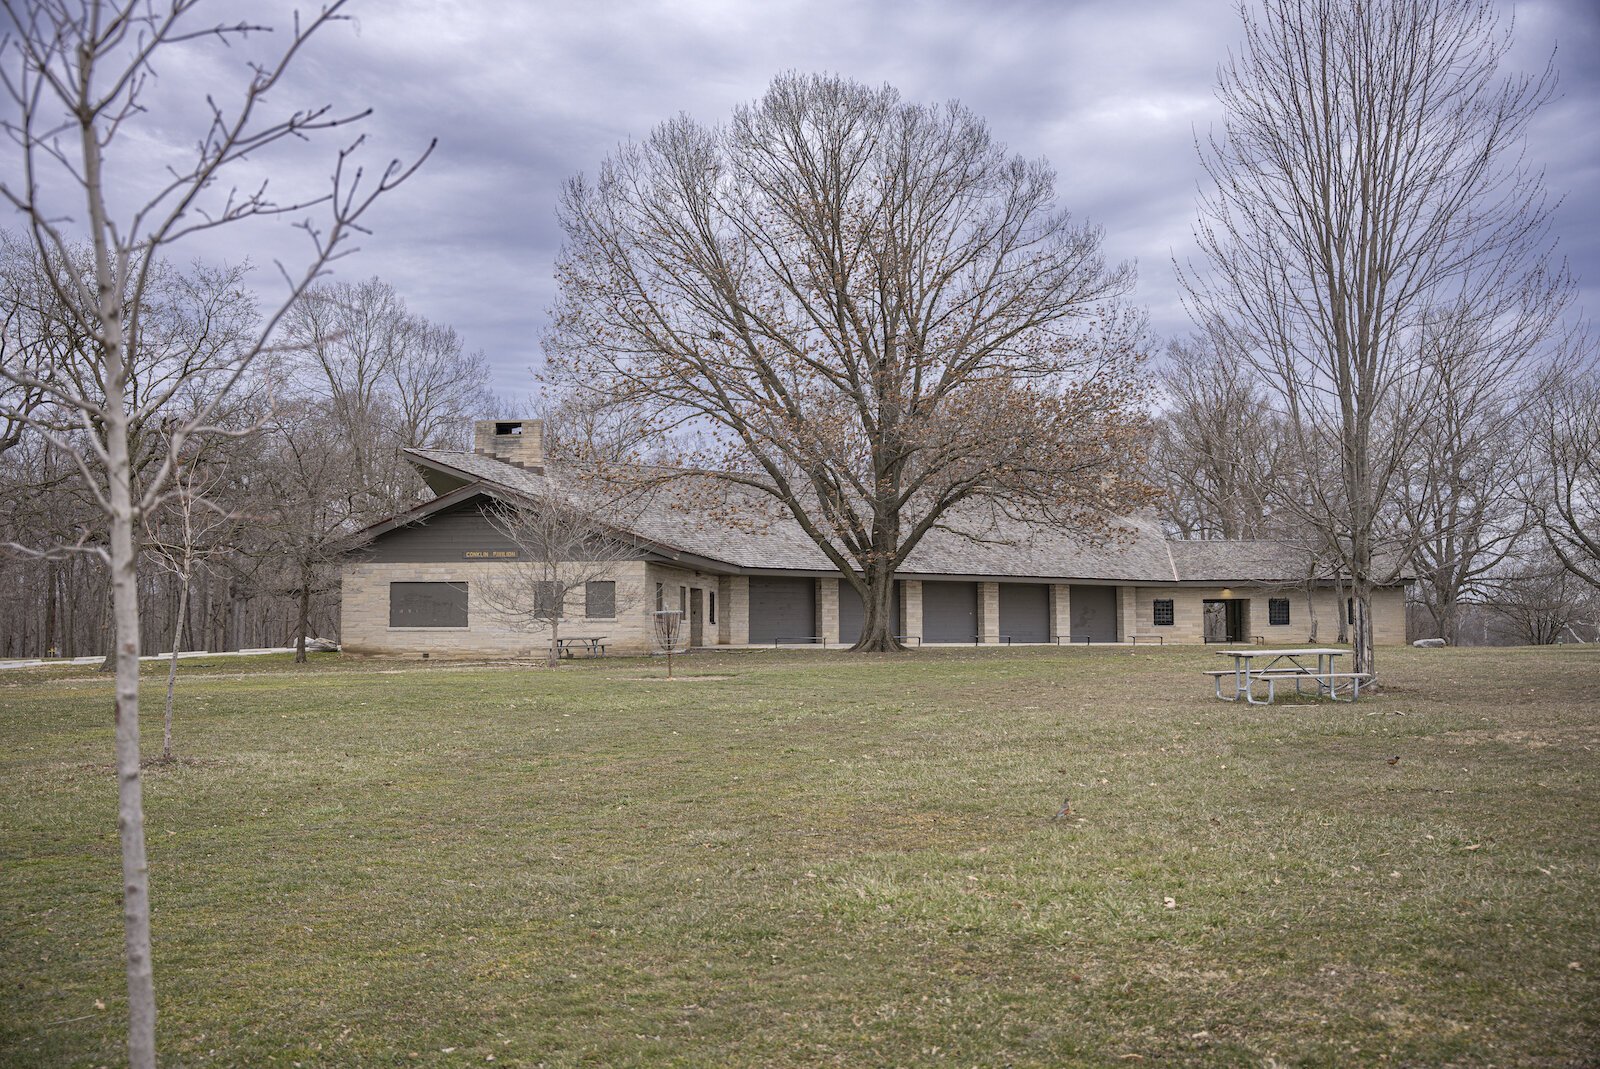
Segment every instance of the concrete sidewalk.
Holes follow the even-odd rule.
[[[74,666],[97,665],[103,662],[104,655],[65,659],[0,660],[0,670],[49,666]],[[277,647],[273,648],[249,648],[236,651],[214,652],[201,650],[195,651],[179,651],[178,656],[179,660],[196,658],[255,656],[279,653],[294,653],[294,647]],[[172,655],[168,652],[154,655],[141,656],[140,661],[167,661]]]

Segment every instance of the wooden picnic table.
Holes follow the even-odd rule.
[[[1233,657],[1234,668],[1205,672],[1214,679],[1216,698],[1236,702],[1241,696],[1249,704],[1270,704],[1275,698],[1275,687],[1278,681],[1294,680],[1297,694],[1302,693],[1302,684],[1309,680],[1315,682],[1320,693],[1337,700],[1342,680],[1348,683],[1352,702],[1358,697],[1361,683],[1369,678],[1365,674],[1335,671],[1335,660],[1350,651],[1340,648],[1317,647],[1293,649],[1241,649],[1217,651],[1219,656]],[[1264,701],[1254,698],[1254,687],[1260,681],[1268,685],[1267,697]],[[1221,690],[1223,681],[1231,676],[1235,689],[1233,695],[1225,695]],[[1315,666],[1309,663],[1315,657]]]
[[[557,639],[557,647],[560,654],[569,658],[575,657],[578,651],[583,651],[589,656],[599,656],[605,654],[606,648],[604,641],[608,636],[568,636]]]

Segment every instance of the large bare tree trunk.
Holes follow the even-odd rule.
[[[1355,618],[1352,630],[1353,670],[1358,673],[1376,674],[1374,638],[1371,617],[1371,588],[1357,583],[1353,592]]]
[[[57,645],[55,638],[58,628],[58,613],[59,567],[56,561],[48,561],[46,567],[46,611],[42,639],[40,645],[41,656],[49,657],[58,655]]]
[[[864,617],[860,636],[851,649],[855,652],[900,652],[905,648],[898,637],[899,627],[894,611],[894,573],[886,567],[873,569],[867,576],[868,589],[863,599]]]

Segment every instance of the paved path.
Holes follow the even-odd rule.
[[[47,666],[68,666],[99,665],[104,659],[103,655],[68,659],[50,659],[0,660],[0,670]],[[179,651],[179,660],[193,658],[249,656],[295,652],[293,647],[274,648],[252,648],[223,652],[195,651]],[[140,661],[166,661],[172,656],[170,652],[141,657]]]

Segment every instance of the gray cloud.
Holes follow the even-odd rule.
[[[361,253],[335,265],[340,276],[380,275],[394,283],[417,311],[454,326],[493,362],[497,390],[524,395],[553,292],[552,265],[559,242],[553,207],[563,180],[594,169],[614,146],[680,111],[713,123],[761,93],[775,72],[786,69],[833,71],[871,83],[889,82],[912,101],[960,100],[981,115],[1012,150],[1053,162],[1063,205],[1104,227],[1108,252],[1140,264],[1138,300],[1150,309],[1153,329],[1166,336],[1187,331],[1170,260],[1189,256],[1199,171],[1193,143],[1222,118],[1211,91],[1216,69],[1238,37],[1236,18],[1216,0],[917,2],[666,0],[560,5],[390,0],[361,6],[356,20],[322,35],[274,104],[285,108],[326,101],[345,108],[373,107],[363,159],[370,165],[415,153],[436,136],[439,149],[414,181],[375,210]],[[1556,216],[1561,248],[1586,285],[1582,301],[1590,308],[1600,270],[1600,228],[1593,203],[1600,166],[1600,14],[1588,0],[1544,0],[1517,5],[1515,66],[1536,69],[1558,43],[1563,96],[1543,114],[1529,142],[1529,161],[1544,168],[1551,192],[1568,195]],[[159,160],[187,141],[181,119],[192,119],[203,93],[237,85],[242,62],[270,46],[270,37],[231,50],[203,49],[161,70],[160,100],[176,119],[149,128],[126,149],[129,164]],[[280,222],[195,240],[190,256],[292,262],[303,239]],[[332,167],[331,141],[289,147],[253,164],[285,191],[319,189]],[[287,25],[278,4],[240,3],[255,19]]]

